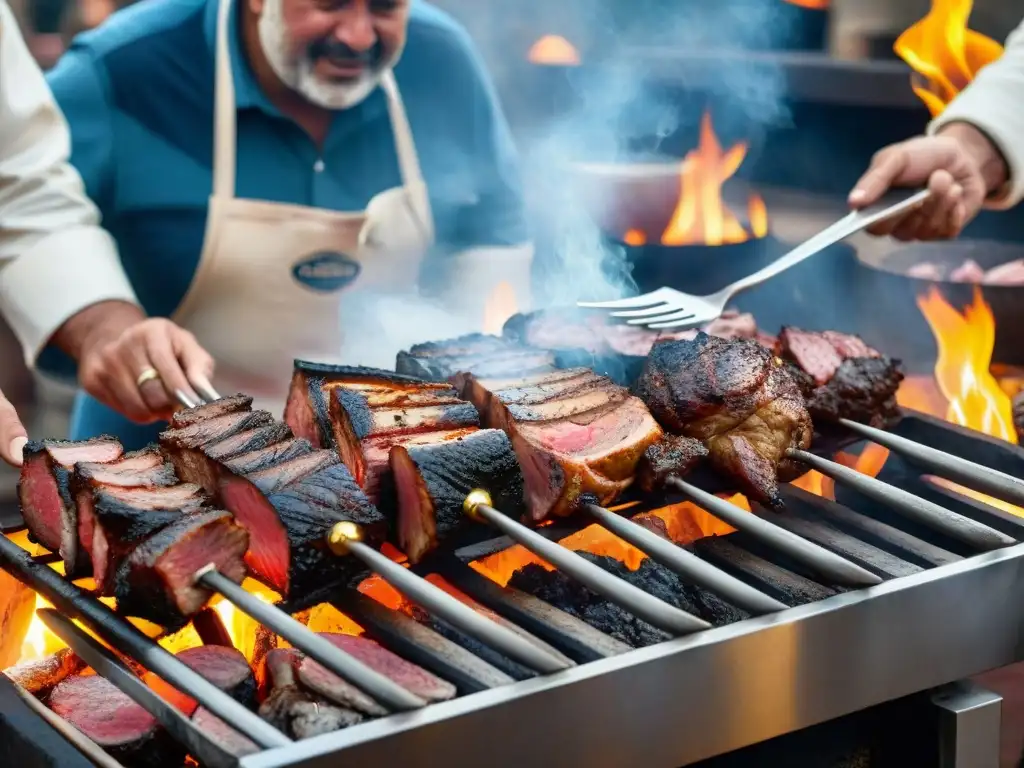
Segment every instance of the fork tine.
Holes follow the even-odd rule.
[[[671,312],[664,313],[657,317],[651,317],[626,321],[631,325],[644,325],[654,327],[654,323],[663,323],[689,319],[695,316],[695,312],[691,309],[686,309],[674,307]]]
[[[577,306],[583,308],[606,309],[634,309],[644,307],[648,307],[655,304],[661,303],[665,294],[663,289],[659,289],[654,291],[634,297],[616,300],[601,302],[577,302]]]
[[[647,327],[653,329],[667,329],[686,330],[700,327],[708,321],[706,317],[704,318],[697,317],[696,315],[691,314],[685,318],[681,317],[671,321],[662,321],[654,323],[649,323]]]
[[[653,307],[644,309],[620,311],[611,313],[611,317],[622,318],[649,318],[664,314],[675,309],[673,305],[663,303]]]

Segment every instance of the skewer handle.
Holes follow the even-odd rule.
[[[597,505],[589,504],[585,508],[602,526],[640,550],[665,567],[718,595],[734,605],[755,615],[762,615],[785,610],[787,606],[706,562],[684,549],[648,530],[635,522]]]
[[[329,546],[334,553],[341,556],[350,555],[356,557],[405,596],[485,644],[538,672],[547,673],[558,672],[571,666],[573,662],[555,657],[508,629],[486,618],[441,589],[394,562],[359,540],[358,527],[340,522],[332,531],[328,539]]]
[[[683,635],[712,627],[709,623],[671,605],[616,577],[572,551],[540,535],[490,506],[490,497],[486,492],[475,490],[465,499],[464,508],[470,517],[488,523],[561,571],[652,625],[675,635]]]
[[[887,506],[905,517],[967,544],[980,551],[986,551],[1013,545],[1017,542],[1012,538],[990,527],[965,517],[943,507],[847,467],[802,450],[788,450],[786,456],[805,464],[840,483],[848,486],[864,496]]]
[[[151,715],[202,764],[215,768],[229,768],[237,764],[237,759],[228,753],[203,734],[190,720],[161,698],[109,651],[69,620],[53,609],[43,608],[37,612],[45,625],[59,637],[98,674],[105,678],[143,708]]]
[[[384,706],[394,711],[405,711],[422,708],[426,702],[385,676],[368,667],[339,649],[278,608],[258,599],[215,570],[209,569],[198,573],[196,581],[219,593],[244,613],[286,639],[292,645],[302,651],[335,674],[353,684]]]
[[[840,419],[839,423],[847,429],[877,444],[894,451],[912,462],[930,470],[943,477],[1013,504],[1024,505],[1024,480],[908,439],[902,436],[846,419]]]
[[[803,563],[836,584],[860,587],[880,584],[883,580],[875,574],[758,516],[744,510],[679,478],[673,477],[668,480],[668,484],[680,492],[688,499],[721,520]]]

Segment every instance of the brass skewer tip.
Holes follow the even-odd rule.
[[[492,499],[489,493],[485,490],[477,488],[471,491],[466,497],[463,503],[463,507],[464,513],[472,519],[476,520],[480,520],[477,510],[480,505],[492,506]]]
[[[356,541],[361,541],[363,537],[363,531],[357,524],[347,521],[337,523],[333,526],[328,535],[328,544],[333,553],[337,555],[342,555],[347,554],[349,547],[349,542]]]

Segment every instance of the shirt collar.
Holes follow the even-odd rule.
[[[217,22],[220,2],[230,2],[228,39],[234,84],[236,105],[237,109],[256,108],[272,116],[283,117],[281,113],[266,96],[259,85],[245,54],[237,11],[240,0],[207,0],[205,9],[204,30],[212,60],[216,62]],[[382,115],[386,110],[386,101],[382,89],[378,87],[362,103],[337,114],[331,134],[346,135],[357,127]]]

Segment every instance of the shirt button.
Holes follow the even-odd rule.
[[[325,167],[323,160],[318,158],[314,164],[313,168],[316,173],[323,172]]]

